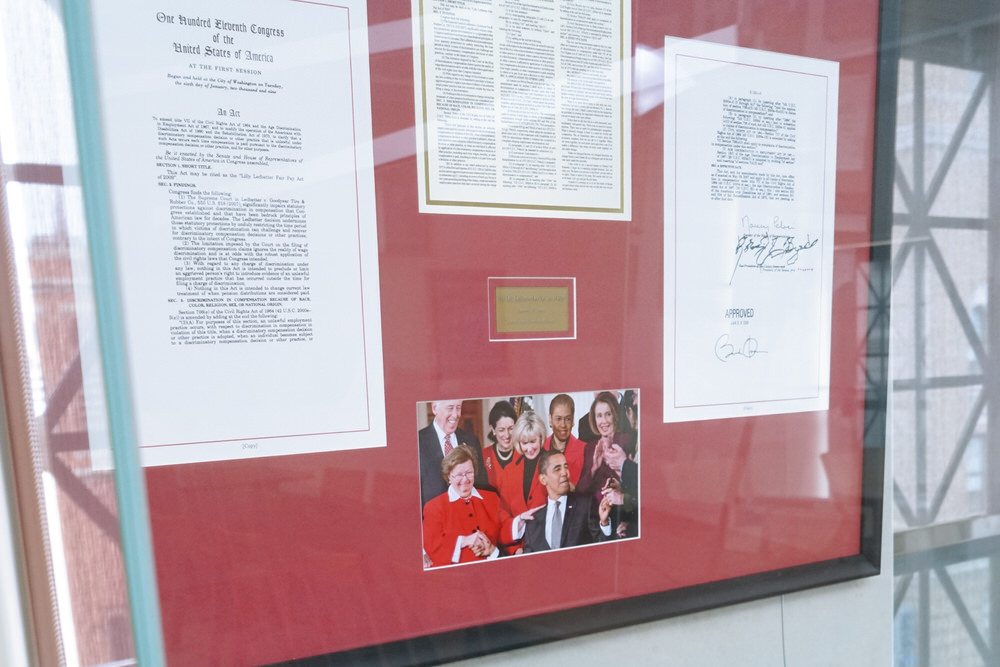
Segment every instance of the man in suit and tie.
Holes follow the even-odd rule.
[[[431,409],[434,416],[431,424],[418,431],[419,462],[421,497],[421,508],[433,498],[446,492],[449,486],[442,477],[441,464],[444,456],[458,446],[464,444],[468,446],[476,458],[476,474],[473,486],[479,489],[493,490],[488,480],[480,443],[475,435],[458,428],[462,410],[462,400],[448,399],[432,402]]]
[[[612,529],[610,521],[611,498],[605,494],[596,508],[592,496],[570,491],[570,468],[563,453],[551,450],[541,452],[538,465],[539,480],[548,493],[547,503],[518,516],[513,530],[523,532],[525,553],[583,545],[612,539]]]

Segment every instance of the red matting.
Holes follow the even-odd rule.
[[[831,390],[830,411],[666,425],[662,421],[662,105],[633,118],[633,220],[624,222],[418,214],[409,2],[373,2],[369,18],[389,446],[380,449],[152,468],[147,477],[168,662],[177,665],[246,665],[321,654],[857,554],[859,549],[865,354],[876,81],[877,1],[784,4],[776,14],[773,4],[759,0],[707,2],[633,2],[633,49],[661,50],[664,36],[734,35],[739,46],[840,61],[840,78]],[[639,387],[641,399],[641,540],[427,572],[422,569],[415,403],[437,397],[519,395],[596,387]],[[564,341],[490,342],[486,283],[489,276],[576,277],[577,338]],[[831,487],[827,498],[813,493],[819,479]]]

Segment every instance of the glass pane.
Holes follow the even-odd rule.
[[[4,164],[2,234],[9,235],[14,254],[11,272],[20,294],[19,311],[24,340],[6,342],[5,355],[15,354],[23,361],[27,400],[21,418],[34,425],[35,437],[29,442],[13,442],[17,475],[34,478],[46,540],[32,548],[31,557],[49,562],[48,577],[33,576],[29,584],[36,613],[53,619],[58,635],[39,637],[44,643],[59,643],[45,654],[58,650],[67,665],[131,664],[134,655],[119,532],[114,478],[106,456],[93,459],[88,431],[100,434],[106,417],[100,391],[84,392],[84,386],[96,387],[94,369],[80,362],[80,340],[93,341],[89,281],[77,279],[85,273],[80,188],[63,184],[65,173],[75,173],[75,147],[62,23],[56,4],[37,1],[0,4],[0,155]]]
[[[988,635],[990,583],[990,566],[987,558],[973,561],[955,564],[935,572],[931,579],[930,594],[931,616],[930,626],[931,648],[931,663],[937,665],[969,665],[984,664],[984,658],[975,645]]]
[[[997,315],[996,229],[994,194],[997,190],[996,155],[991,143],[995,95],[997,26],[994,3],[952,11],[937,3],[915,0],[903,4],[903,53],[897,99],[896,158],[902,173],[896,180],[897,223],[894,233],[897,281],[894,286],[892,359],[895,379],[892,428],[898,565],[919,562],[924,569],[897,573],[897,586],[907,586],[895,616],[895,662],[910,667],[993,664],[999,649],[990,631],[991,601],[996,599],[995,552],[986,558],[996,536],[997,438],[990,430],[988,416],[1000,398],[992,386],[997,345],[986,324]]]
[[[987,122],[988,114],[988,94],[979,96],[974,95],[983,73],[929,64],[925,67],[924,109],[925,119],[925,182],[929,185],[944,173],[943,185],[932,201],[931,214],[952,217],[984,217],[987,213],[987,164],[989,135]],[[976,109],[972,123],[963,128],[961,121],[970,108]],[[958,139],[961,148],[953,155],[948,152],[952,143]]]
[[[903,177],[894,189],[894,201],[893,210],[897,212],[908,211],[912,206],[903,195],[904,186],[908,192],[913,186],[913,168],[915,137],[914,113],[915,79],[917,68],[922,66],[907,58],[902,58],[899,63],[898,70],[897,114],[895,134],[896,156],[896,167]]]
[[[985,183],[976,181],[983,179],[987,171],[989,133],[987,123],[989,105],[984,102],[979,106],[974,119],[959,149],[952,162],[931,210],[932,215],[951,217],[964,217],[983,218],[987,213],[988,200]]]
[[[70,104],[64,33],[57,3],[40,0],[30,1],[0,3],[0,91],[0,153],[7,164],[26,163],[45,165],[75,164],[76,148]]]

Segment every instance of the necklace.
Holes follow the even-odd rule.
[[[498,460],[505,463],[511,460],[514,452],[513,446],[505,456],[499,448],[500,447],[496,447],[495,452]]]

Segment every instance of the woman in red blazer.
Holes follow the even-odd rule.
[[[427,501],[423,513],[423,539],[424,553],[430,560],[433,567],[495,558],[500,555],[499,545],[503,522],[501,518],[500,499],[494,492],[475,489],[476,457],[466,445],[460,445],[442,459],[442,475],[449,485],[448,491]]]
[[[504,468],[499,480],[499,489],[502,513],[521,521],[528,511],[545,504],[548,495],[538,478],[537,469],[538,458],[546,435],[546,427],[544,421],[534,411],[527,411],[520,416],[515,425],[513,434],[514,444],[517,451],[513,462]],[[516,542],[509,542],[504,544],[509,553],[520,553],[520,544]],[[505,536],[517,528],[508,524],[505,528]]]
[[[515,452],[513,437],[513,429],[517,418],[513,407],[508,401],[504,400],[495,404],[490,411],[488,420],[491,427],[491,432],[488,437],[493,444],[483,450],[483,457],[489,482],[492,487],[498,490],[501,473],[514,460]]]

